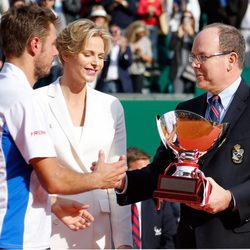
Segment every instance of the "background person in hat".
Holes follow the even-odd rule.
[[[90,19],[96,24],[101,27],[108,29],[109,25],[110,17],[107,13],[103,7],[104,6],[98,5],[94,5],[96,6],[93,6],[90,16]]]
[[[104,28],[108,30],[109,29],[109,25],[110,17],[105,10],[102,5],[94,5],[91,12],[90,17],[91,20],[98,26]],[[96,77],[92,82],[88,83],[89,86],[93,88],[97,87],[96,86],[97,81],[98,77]]]

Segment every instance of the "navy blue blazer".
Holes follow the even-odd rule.
[[[141,202],[141,220],[142,242],[142,249],[166,249],[175,248],[175,238],[177,231],[178,218],[175,213],[174,208],[171,203],[167,202],[162,203],[161,208],[159,211],[156,209],[156,205],[154,199],[149,199]],[[179,213],[179,211],[176,212]]]
[[[122,29],[126,29],[128,26],[130,24],[137,19],[137,1],[135,0],[127,0],[128,6],[126,7],[113,0],[102,0],[101,3],[105,8],[110,16],[112,17],[110,23],[110,25],[114,24],[118,25]]]
[[[131,65],[133,61],[131,49],[128,45],[124,53],[119,52],[118,59],[118,72],[119,80],[121,81],[122,91],[123,92],[128,93],[133,92],[132,79],[131,81],[130,75],[128,71],[129,66]],[[100,76],[97,82],[96,89],[102,91],[105,84],[104,79],[105,81],[108,71],[108,70],[110,63],[110,56],[108,55],[107,59],[104,63],[104,67],[103,68]]]
[[[178,241],[177,248],[250,248],[250,197],[249,193],[250,187],[250,106],[250,87],[242,81],[237,90],[223,121],[230,123],[227,139],[219,149],[211,151],[200,160],[200,167],[206,176],[210,176],[220,185],[224,188],[230,190],[234,195],[238,210],[234,211],[227,209],[216,214],[209,214],[203,211],[196,210],[182,204],[181,207],[181,216],[177,236]],[[127,173],[128,181],[128,188],[126,194],[118,195],[118,204],[125,204],[152,197],[153,192],[156,188],[157,181],[159,174],[163,172],[165,167],[175,158],[171,152],[161,145],[158,149],[153,162],[141,170],[131,171]],[[185,102],[178,105],[176,109],[188,110],[204,116],[207,105],[206,98],[206,93],[200,96]],[[233,160],[233,156],[236,146],[243,150],[243,157],[241,162],[237,163]]]

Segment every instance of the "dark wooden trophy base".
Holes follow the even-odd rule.
[[[204,189],[202,179],[198,178],[183,177],[166,175],[160,175],[158,181],[158,186],[156,191],[154,191],[153,196],[155,198],[162,200],[178,202],[184,202],[201,203],[203,196],[203,191]]]

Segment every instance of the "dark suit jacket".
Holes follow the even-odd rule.
[[[178,248],[250,248],[250,155],[250,88],[242,81],[225,116],[223,122],[229,122],[230,126],[226,140],[218,150],[212,150],[200,160],[200,168],[206,175],[214,178],[216,182],[224,188],[230,190],[233,194],[235,198],[238,210],[233,212],[229,209],[214,215],[201,211],[196,210],[181,204],[181,217],[178,232]],[[119,204],[125,204],[128,202],[151,197],[156,187],[157,180],[159,173],[163,171],[164,165],[168,165],[172,161],[173,157],[169,151],[160,146],[152,163],[147,167],[140,171],[131,171],[127,173],[128,179],[128,186],[127,193],[123,195],[118,195],[118,200]],[[176,108],[194,112],[204,116],[207,104],[206,101],[206,94],[180,104]],[[237,164],[233,162],[232,157],[233,147],[238,144],[244,151],[242,163]]]
[[[207,23],[210,24],[216,22],[220,22],[234,26],[239,29],[242,20],[246,12],[248,3],[248,0],[227,0],[227,6],[224,8],[220,7],[220,0],[199,0],[200,5],[202,12],[206,14],[207,16]]]
[[[157,212],[155,202],[152,198],[141,203],[141,215],[142,245],[142,249],[164,249],[175,248],[175,237],[177,230],[177,218],[174,213],[173,208],[170,202],[162,203],[161,209]]]
[[[129,92],[133,92],[132,80],[131,79],[128,70],[129,66],[131,65],[133,61],[131,49],[128,45],[124,53],[119,52],[118,57],[118,73],[119,79],[121,82],[122,88],[122,92],[129,93]],[[100,77],[97,82],[96,89],[102,91],[105,84],[104,79],[105,81],[108,71],[108,70],[110,63],[110,56],[108,56],[106,61],[105,61],[103,69],[101,73]]]
[[[101,2],[103,6],[104,6],[108,13],[112,18],[110,22],[110,25],[115,24],[122,28],[122,29],[126,29],[130,23],[131,24],[133,21],[137,20],[137,1],[135,0],[127,0],[129,6],[125,7],[121,4],[115,4],[115,1],[113,0],[102,0]]]

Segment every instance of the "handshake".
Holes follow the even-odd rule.
[[[125,155],[121,155],[118,161],[113,163],[104,163],[105,159],[104,152],[100,149],[98,156],[98,161],[92,163],[91,170],[93,171],[92,174],[94,178],[92,179],[97,182],[96,183],[100,189],[114,188],[121,189],[123,188],[127,169],[126,159]]]
[[[85,191],[96,189],[101,189],[114,188],[123,189],[127,167],[126,164],[126,158],[123,154],[117,162],[111,163],[104,163],[105,159],[104,152],[101,150],[98,155],[98,159],[97,162],[93,162],[91,167],[92,173],[90,174],[84,174],[86,178],[84,184],[88,183]],[[86,228],[90,226],[94,220],[94,218],[87,210],[90,206],[76,201],[62,198],[63,197],[52,196],[51,201],[52,207],[52,211],[66,226],[75,231]],[[74,180],[76,180],[78,176],[74,176]],[[75,192],[73,193],[79,193],[80,191]],[[68,176],[70,175],[68,172]]]

